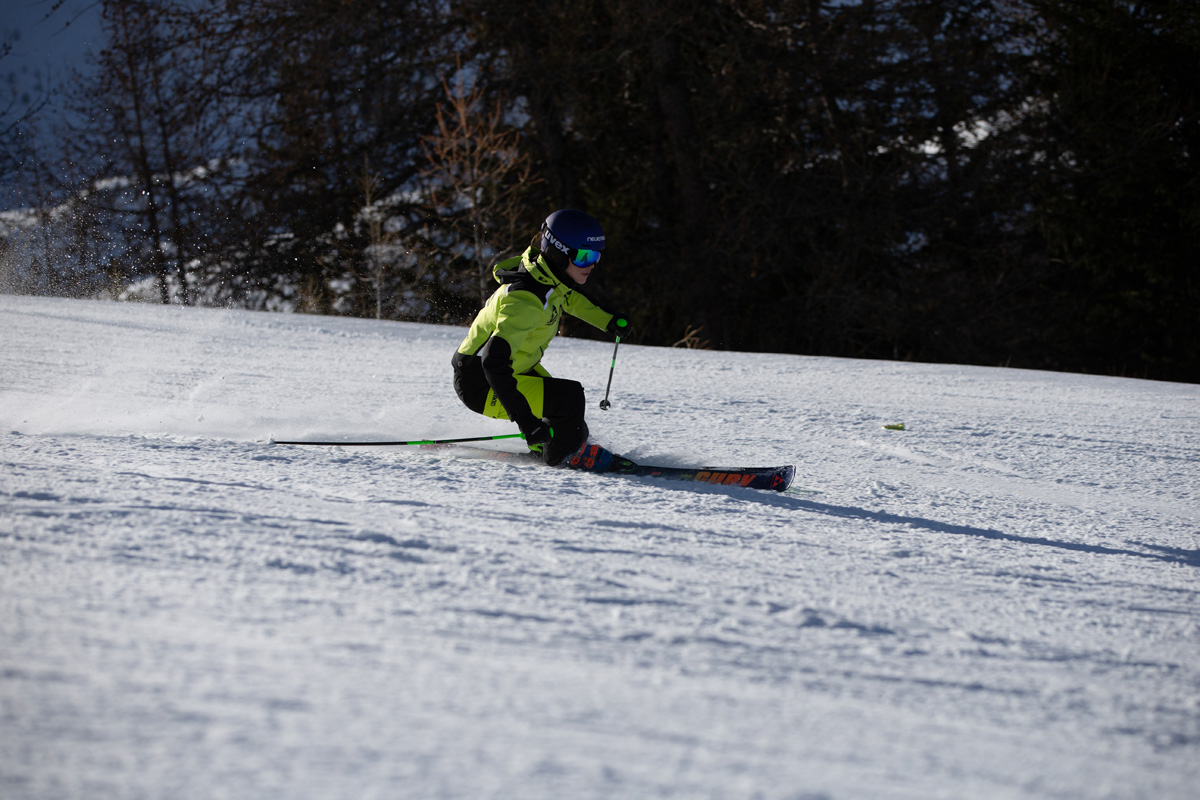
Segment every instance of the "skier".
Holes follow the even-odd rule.
[[[581,291],[600,258],[606,238],[600,223],[587,213],[567,208],[549,215],[525,252],[493,266],[494,278],[501,284],[478,313],[452,359],[455,391],[466,407],[488,417],[511,420],[518,425],[530,449],[541,454],[545,464],[589,468],[604,468],[582,455],[588,450],[584,390],[578,381],[555,378],[540,364],[541,357],[558,331],[563,311],[625,339],[632,327],[627,315],[606,311]],[[612,458],[608,451],[592,446],[603,458]]]

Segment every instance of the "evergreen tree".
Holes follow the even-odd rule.
[[[1072,324],[1068,344],[1071,368],[1182,380],[1200,381],[1200,291],[1195,252],[1200,232],[1200,7],[1186,0],[1160,0],[1146,3],[1100,2],[1089,4],[1041,0],[1035,3],[1045,22],[1038,63],[1039,133],[1046,145],[1041,159],[1034,220],[1045,237],[1047,251],[1058,266]]]

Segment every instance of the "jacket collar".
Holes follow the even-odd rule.
[[[499,263],[494,268],[494,275],[497,281],[503,284],[513,282],[523,275],[528,275],[539,283],[553,288],[562,287],[567,290],[578,291],[581,287],[565,275],[556,274],[537,248],[531,245],[520,257],[515,269],[504,269],[510,267],[516,259],[509,259]]]

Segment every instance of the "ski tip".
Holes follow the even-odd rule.
[[[770,488],[775,491],[782,492],[786,491],[791,485],[794,479],[796,470],[795,465],[788,464],[781,467],[772,486]]]

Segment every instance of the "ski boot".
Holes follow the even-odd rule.
[[[572,469],[585,471],[602,472],[610,471],[614,464],[614,459],[618,458],[614,453],[599,445],[589,443],[585,441],[580,448],[562,462],[562,466]]]

